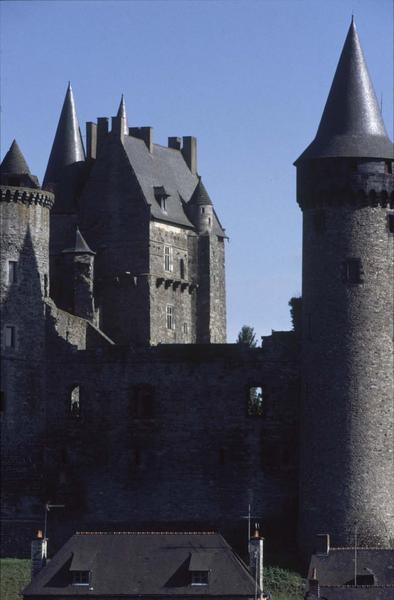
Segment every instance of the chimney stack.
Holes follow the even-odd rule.
[[[41,530],[38,530],[36,539],[32,541],[31,546],[31,575],[32,579],[45,567],[47,558],[47,539],[43,538],[43,534]]]
[[[181,150],[182,146],[182,139],[179,137],[168,137],[168,147],[173,149],[180,150]]]
[[[316,568],[314,568],[312,573],[312,577],[308,580],[309,586],[309,590],[306,597],[310,600],[316,600],[321,598],[320,593],[320,588],[317,576]]]
[[[87,160],[96,159],[97,149],[97,124],[92,122],[86,122],[86,136]]]
[[[150,153],[152,153],[153,149],[153,127],[143,126],[145,127],[133,127],[129,128],[129,136],[135,137],[144,141]]]
[[[96,154],[97,156],[100,152],[104,143],[105,139],[107,138],[109,127],[108,118],[106,117],[99,117],[97,120],[97,149]]]
[[[123,145],[124,141],[124,121],[121,116],[116,116],[112,117],[112,126],[111,130],[112,134],[122,142]]]
[[[316,549],[315,553],[321,555],[328,555],[330,550],[330,535],[328,534],[317,534],[316,537]]]
[[[196,175],[197,171],[197,139],[192,136],[183,136],[183,143],[182,152],[184,159],[193,175]]]
[[[264,539],[259,535],[258,525],[256,524],[255,532],[249,541],[249,552],[250,570],[260,591],[261,597],[264,597],[263,592],[263,545]]]

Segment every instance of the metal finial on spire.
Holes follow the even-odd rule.
[[[388,137],[382,118],[379,106],[365,60],[356,28],[353,17],[339,61],[317,133],[314,140],[297,161],[313,158],[342,157],[356,157],[393,159],[393,146]]]
[[[123,131],[124,135],[128,135],[129,131],[128,129],[127,116],[124,95],[122,94],[120,103],[119,108],[117,114],[118,117],[121,117],[123,124]]]

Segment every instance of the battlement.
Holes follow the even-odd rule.
[[[9,203],[12,202],[33,205],[40,205],[45,207],[51,209],[54,203],[55,197],[53,193],[43,190],[10,186],[0,186],[0,201]]]
[[[297,201],[302,209],[319,208],[331,206],[340,206],[346,204],[358,208],[366,206],[394,207],[394,179],[392,162],[380,160],[326,159],[306,162],[297,168]]]

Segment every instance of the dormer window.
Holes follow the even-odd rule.
[[[90,571],[73,571],[72,574],[72,579],[73,585],[80,586],[89,586],[90,584]]]
[[[191,585],[194,586],[204,586],[208,585],[209,579],[209,571],[203,570],[199,571],[192,571],[191,574]]]
[[[167,214],[167,199],[169,196],[164,187],[165,186],[154,186],[154,193],[156,200],[158,203],[161,209],[164,214]]]

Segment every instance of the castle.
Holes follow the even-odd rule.
[[[2,543],[5,556],[26,553],[30,538],[46,517],[49,536],[59,542],[76,529],[211,526],[235,536],[244,531],[248,504],[272,538],[296,536],[304,554],[312,550],[315,533],[331,533],[335,545],[349,545],[357,521],[361,544],[391,547],[394,539],[393,407],[394,377],[394,204],[393,147],[387,136],[355,28],[352,21],[315,139],[295,163],[297,168],[297,199],[303,213],[303,267],[302,320],[294,319],[294,331],[273,333],[256,349],[226,343],[224,248],[226,234],[198,171],[196,140],[192,137],[169,137],[167,148],[154,143],[151,127],[129,127],[123,97],[110,129],[107,117],[86,124],[86,155],[80,133],[72,89],[68,88],[42,187],[32,173],[15,141],[1,163],[2,440]],[[63,507],[46,514],[46,502]]]

